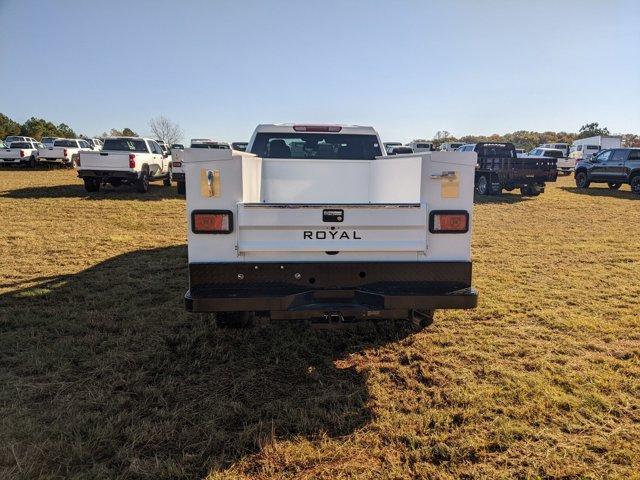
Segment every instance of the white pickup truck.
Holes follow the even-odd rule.
[[[144,193],[148,191],[150,181],[162,180],[165,186],[170,186],[169,167],[170,160],[155,140],[135,137],[109,137],[104,140],[102,151],[84,151],[80,153],[77,165],[78,176],[83,179],[86,191],[95,192],[99,190],[101,185],[108,183],[115,187],[125,184],[134,185],[139,193]]]
[[[73,139],[59,138],[53,141],[53,145],[49,147],[43,147],[38,149],[38,159],[40,162],[57,163],[61,163],[65,166],[71,167],[77,160],[78,156],[81,151],[90,151],[91,149],[90,145],[83,139]]]
[[[189,148],[180,153],[187,186],[189,289],[184,298],[188,312],[216,312],[216,321],[223,326],[248,326],[256,314],[274,319],[304,318],[323,323],[381,318],[388,319],[412,318],[425,325],[432,321],[435,308],[475,308],[478,294],[472,286],[471,235],[476,153],[430,152],[386,156],[376,130],[357,125],[258,125],[245,151]]]
[[[35,141],[12,141],[7,148],[0,150],[0,163],[4,165],[25,165],[34,168],[37,164],[38,149],[43,147],[43,145]]]

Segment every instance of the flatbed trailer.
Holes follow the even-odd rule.
[[[509,143],[479,143],[474,145],[474,151],[479,155],[475,175],[475,184],[477,193],[481,195],[500,195],[503,189],[510,192],[518,187],[523,195],[536,196],[544,192],[546,183],[557,181],[557,159],[548,157],[517,157],[514,145]]]

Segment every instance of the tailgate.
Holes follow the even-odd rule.
[[[129,165],[129,154],[120,152],[94,152],[80,151],[81,169],[95,170],[126,171],[130,170]]]
[[[344,205],[244,204],[240,203],[237,212],[237,244],[239,252],[325,252],[329,251],[354,252],[425,252],[427,233],[427,209],[425,204],[360,204]]]
[[[48,147],[44,149],[38,149],[38,156],[45,158],[64,158],[64,147]]]

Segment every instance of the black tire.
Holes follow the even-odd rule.
[[[168,187],[172,186],[171,185],[171,179],[169,175],[166,175],[168,176],[164,179],[163,180],[163,186]]]
[[[584,189],[589,188],[590,182],[587,173],[584,171],[580,171],[575,174],[575,179],[576,187],[580,189]]]
[[[28,166],[31,168],[36,168],[37,164],[37,161],[35,157],[33,156],[31,156],[29,160]]]
[[[618,190],[621,186],[623,184],[619,183],[609,182],[607,184],[609,189],[614,190]]]
[[[84,181],[84,187],[87,192],[91,193],[98,192],[100,188],[100,181],[95,179],[89,178],[85,178]]]
[[[531,191],[529,186],[527,185],[520,187],[520,192],[522,196],[529,196],[531,195]]]
[[[410,312],[410,320],[414,322],[414,323],[422,328],[426,328],[432,324],[434,320],[434,310],[423,310],[411,309]]]
[[[490,195],[491,191],[491,185],[490,180],[488,175],[481,175],[478,179],[476,183],[476,192],[480,195]]]
[[[186,183],[183,181],[178,181],[177,184],[177,193],[181,195],[185,195],[186,193]]]
[[[218,312],[216,315],[216,324],[218,328],[248,328],[254,325],[254,312]]]
[[[119,187],[123,184],[122,183],[121,179],[117,178],[113,179],[108,182],[115,188]]]
[[[137,181],[136,182],[136,188],[137,192],[142,193],[147,193],[149,189],[149,173],[147,169],[143,169],[145,170],[142,170]]]
[[[630,179],[630,183],[631,191],[636,194],[640,196],[640,174],[634,176]]]

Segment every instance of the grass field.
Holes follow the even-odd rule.
[[[432,327],[422,331],[403,324],[360,325],[344,331],[318,332],[293,323],[274,324],[244,331],[219,330],[207,319],[188,316],[181,300],[187,286],[184,201],[170,188],[153,185],[146,196],[125,187],[87,196],[73,171],[1,170],[0,183],[0,479],[67,478],[435,478],[640,478],[640,200],[625,187],[618,193],[596,187],[584,193],[574,190],[571,178],[562,178],[538,198],[524,199],[514,193],[479,202],[475,207],[473,246],[474,282],[482,297],[476,310],[439,312]]]

